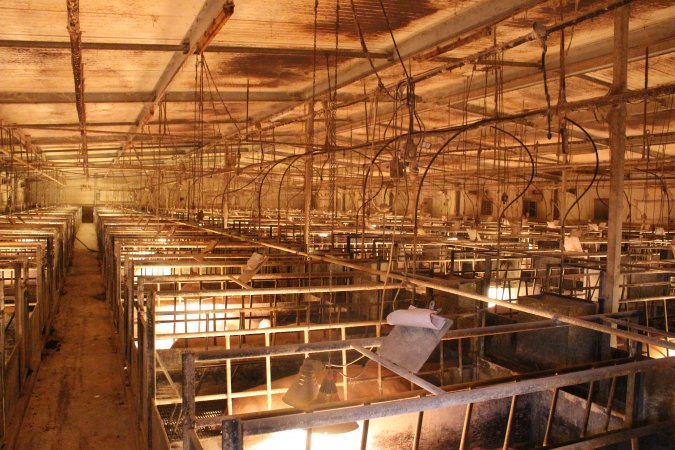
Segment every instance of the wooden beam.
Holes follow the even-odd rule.
[[[211,40],[219,31],[234,12],[234,3],[230,0],[206,0],[202,8],[182,41],[186,43],[187,51],[176,51],[155,85],[151,103],[145,105],[137,117],[136,125],[130,132],[139,133],[154,114],[154,109],[163,99],[170,84],[192,54],[198,50],[203,51]],[[113,164],[117,163],[132,143],[135,135],[132,134],[114,160]]]
[[[0,92],[0,104],[70,104],[76,101],[75,95],[70,92]],[[85,103],[152,103],[156,97],[156,91],[151,92],[89,92],[84,94],[83,98]],[[248,93],[248,102],[296,102],[300,100],[300,95],[290,92],[271,90],[253,90]],[[247,102],[247,94],[245,90],[219,90],[219,97],[209,93],[205,93],[205,101],[213,100],[218,102],[222,101],[231,102]],[[194,91],[167,92],[162,97],[166,102],[190,103],[199,101],[199,95]]]
[[[404,60],[434,48],[449,41],[492,25],[543,2],[543,0],[505,0],[498,2],[483,0],[457,12],[454,12],[398,42],[398,56],[392,43],[387,50],[395,56],[391,61],[378,60],[373,62],[373,66],[367,61],[359,61],[352,63],[347,63],[338,69],[337,80],[322,79],[316,83],[309,83],[299,91],[303,100],[309,100],[314,96],[320,96],[332,89],[338,89],[363,79],[373,74],[373,67],[378,71],[386,69],[396,64],[399,56]],[[255,117],[255,121],[259,122],[278,115],[296,106],[280,105],[269,109]]]
[[[613,312],[618,311],[622,283],[621,272],[621,244],[623,212],[624,165],[626,146],[626,106],[624,101],[613,105],[608,115],[608,122],[610,133],[610,183],[607,256],[607,267],[604,288],[605,301],[603,307],[604,312]],[[614,38],[612,94],[622,94],[626,91],[628,70],[629,22],[630,6],[624,6],[614,12]]]
[[[643,26],[629,31],[628,50],[628,62],[635,62],[644,60],[644,50],[647,45],[650,49],[650,57],[665,55],[675,52],[675,29],[669,26],[675,18],[669,14]],[[584,43],[572,45],[565,59],[565,72],[567,77],[571,77],[611,68],[614,43],[614,37],[610,36]],[[494,77],[490,76],[487,80],[476,79],[472,84],[471,91],[467,94],[464,81],[448,77],[448,82],[435,85],[433,89],[425,91],[421,84],[415,92],[439,105],[461,104],[467,101],[482,99],[486,90],[489,92],[494,90]],[[505,68],[500,80],[503,94],[535,86],[541,86],[542,78],[541,70],[525,68]],[[549,83],[559,78],[559,55],[557,51],[550,51],[547,55],[546,65]]]
[[[301,56],[313,57],[315,49],[304,47],[271,47],[227,45],[211,45],[204,49],[204,53],[223,53]],[[113,51],[179,52],[183,52],[188,50],[184,44],[131,43],[117,42],[83,42],[80,47],[84,50]],[[339,49],[320,47],[315,50],[318,55],[323,56],[350,58],[366,58],[391,60],[392,54],[385,52],[371,52],[365,53],[359,49]],[[0,40],[0,48],[47,49],[70,49],[70,43],[63,41],[13,40]]]

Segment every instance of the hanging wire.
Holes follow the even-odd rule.
[[[548,35],[545,26],[535,22],[533,28],[542,49],[541,56],[541,69],[543,76],[543,83],[547,106],[547,137],[550,141],[552,137],[551,126],[551,99],[548,87],[547,70],[546,66],[547,42]]]
[[[393,97],[384,83],[373,62],[366,44],[365,39],[355,6],[354,0],[350,0],[350,2],[352,13],[356,26],[357,31],[359,36],[360,43],[363,51],[368,61],[370,66],[373,73],[376,77],[378,81],[378,88],[382,91],[386,93],[389,97]]]
[[[395,38],[393,32],[384,4],[382,0],[378,0],[389,33],[396,53],[396,56],[403,70],[406,79],[410,79],[410,75],[403,61]]]
[[[241,134],[241,130],[237,122],[232,115],[223,98],[220,92],[206,60],[202,54],[202,56],[207,76],[210,81],[210,85],[218,97],[220,103],[228,117],[236,129],[238,134]],[[216,111],[215,104],[214,107],[214,114]],[[248,122],[248,116],[247,118],[247,124]]]
[[[595,156],[595,164],[593,176],[589,184],[580,195],[577,196],[574,202],[567,210],[562,218],[561,223],[561,235],[564,235],[564,229],[566,220],[568,215],[571,211],[580,201],[586,194],[591,188],[594,184],[598,175],[599,169],[599,153],[596,144],[592,137],[587,131],[586,129],[576,122],[566,117],[565,120],[576,126],[578,128],[584,133],[591,143],[593,147]]]

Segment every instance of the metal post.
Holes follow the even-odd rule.
[[[615,393],[616,381],[617,377],[613,377],[610,386],[609,390],[607,403],[606,408],[606,419],[603,430],[606,432],[608,431],[610,422],[613,405],[613,401]]]
[[[592,400],[595,380],[591,380],[589,385],[589,389],[587,399],[584,417],[582,426],[581,435],[582,438],[586,436],[587,432],[588,425],[592,404]]]
[[[222,421],[222,450],[243,450],[243,434],[240,420],[235,419],[230,419]]]
[[[670,331],[669,329],[668,308],[668,304],[667,306],[668,300],[666,299],[663,300],[664,317],[665,331],[667,335]],[[666,353],[666,357],[670,357],[670,349],[667,348],[665,349]]]
[[[483,281],[483,295],[489,296],[489,290],[491,282],[492,274],[492,259],[489,255],[485,255],[485,269]]]
[[[266,355],[265,360],[266,387],[267,407],[268,410],[272,410],[272,388],[271,357]],[[265,342],[265,346],[268,347],[270,346],[270,334],[265,332],[264,336]]]
[[[363,421],[363,426],[361,440],[360,450],[366,450],[369,430],[369,420],[367,419]]]
[[[424,411],[420,411],[418,414],[417,419],[415,433],[414,435],[412,449],[414,450],[418,450],[420,441],[423,421]]]
[[[643,302],[644,307],[645,311],[645,326],[649,327],[649,319],[650,321],[649,312],[649,307],[650,303],[648,302]],[[650,345],[648,342],[646,345],[646,354],[649,358],[650,354]]]
[[[559,388],[556,388],[554,391],[548,418],[545,431],[543,442],[542,446],[547,446],[549,441],[550,436],[550,432],[552,427],[555,411],[559,394]]]
[[[312,428],[308,428],[306,431],[306,435],[305,450],[311,450],[312,446]]]
[[[466,406],[466,411],[460,441],[459,450],[465,450],[467,443],[471,417],[472,415],[473,403],[468,403]]]
[[[15,270],[14,284],[15,286],[15,319],[16,323],[15,327],[16,339],[19,349],[19,383],[20,389],[23,389],[25,373],[28,365],[27,358],[27,335],[26,330],[28,319],[28,309],[26,305],[24,286],[18,270]],[[23,272],[27,278],[28,270],[27,265],[22,265]]]
[[[195,405],[195,354],[187,352],[182,354],[182,364],[183,380],[182,397],[183,419],[183,450],[193,450],[190,433],[194,429]]]
[[[306,132],[307,146],[305,150],[305,153],[310,155],[305,157],[305,175],[304,198],[304,243],[306,251],[309,247],[310,239],[310,226],[312,199],[313,177],[313,158],[311,155],[313,142],[314,140],[314,98],[308,104],[308,119],[306,125]]]
[[[637,372],[628,375],[627,378],[626,392],[625,407],[625,419],[624,423],[626,429],[631,429],[633,425],[635,409],[636,385]],[[639,446],[638,440],[633,438],[631,441],[631,446],[632,450],[637,450]]]
[[[4,276],[0,280],[0,396],[0,414],[2,420],[0,424],[1,428],[0,442],[3,442],[6,434],[6,398],[7,398],[5,390],[6,385],[5,380],[5,316],[4,312],[5,308]],[[18,271],[20,266],[16,263],[14,271]]]
[[[129,290],[129,296],[128,300],[125,300],[129,309],[127,313],[127,319],[129,322],[128,328],[129,328],[127,341],[129,360],[131,359],[133,340],[133,328],[134,306],[134,294],[133,290],[134,274],[134,267],[130,262],[127,266],[127,279],[130,285]],[[142,284],[139,284],[137,292],[138,294],[136,298],[138,311],[142,310],[145,306],[144,289]],[[139,277],[139,282],[142,283],[142,277]],[[114,298],[113,302],[117,302],[118,300]]]
[[[343,400],[349,400],[348,389],[348,382],[347,384],[348,376],[347,351],[346,349],[343,349],[341,353],[342,361],[342,365],[343,381],[342,385],[343,393]],[[341,327],[340,332],[340,336],[342,341],[346,341],[347,339],[346,331],[346,327]]]
[[[503,450],[508,450],[511,432],[513,427],[513,419],[515,412],[516,405],[518,396],[514,395],[512,398],[509,413],[506,430],[503,445]]]
[[[142,423],[142,416],[144,397],[142,394],[144,391],[144,380],[142,368],[143,368],[143,352],[145,349],[145,340],[144,327],[142,317],[142,313],[139,308],[137,312],[136,321],[136,333],[138,341],[138,350],[136,354],[135,362],[139,375],[137,379],[138,383],[138,394],[137,398],[139,417]],[[134,373],[131,369],[129,373]]]
[[[458,369],[460,377],[460,382],[463,382],[464,378],[463,373],[464,368],[463,367],[463,360],[462,355],[463,351],[462,340],[461,338],[457,340],[458,342]],[[443,348],[443,344],[441,341],[441,349]],[[441,382],[442,386],[444,381],[442,378]]]
[[[44,283],[44,260],[45,256],[43,246],[39,245],[36,250],[36,275],[38,279],[36,285],[38,301],[43,302],[42,314],[43,318],[40,327],[45,326],[51,315],[53,304],[56,303],[56,295],[52,296],[51,290],[46,292],[50,295],[45,295],[43,281]]]
[[[148,298],[145,313],[146,322],[145,335],[145,372],[147,377],[145,397],[146,401],[147,425],[147,444],[148,448],[152,449],[152,426],[154,411],[153,402],[154,404],[155,390],[155,337],[154,316],[155,294],[153,291]]]
[[[233,372],[231,359],[226,359],[226,383],[227,405],[227,414],[232,416],[233,412],[232,386],[232,376]],[[226,348],[228,351],[231,347],[231,336],[227,335],[225,338],[226,342]]]

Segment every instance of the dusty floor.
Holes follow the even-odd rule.
[[[66,294],[61,297],[60,310],[55,320],[52,338],[60,343],[57,349],[48,350],[41,364],[15,448],[49,450],[94,449],[98,450],[139,448],[137,441],[139,434],[137,424],[125,394],[120,362],[113,344],[113,331],[107,303],[94,297],[104,291],[95,253],[88,251],[80,242],[76,242],[73,264],[65,285]],[[92,249],[96,248],[95,230],[92,224],[82,224],[77,237]]]

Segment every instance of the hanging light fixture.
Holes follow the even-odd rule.
[[[337,389],[335,378],[335,371],[330,367],[326,372],[326,374],[320,386],[317,397],[314,399],[313,403],[314,405],[334,402],[339,402],[340,400]]]
[[[329,367],[319,389],[318,394],[313,403],[314,407],[327,403],[339,402],[341,400],[338,393],[335,377],[335,371]],[[358,424],[355,422],[347,422],[338,424],[330,425],[314,428],[312,432],[326,434],[340,434],[352,431],[358,428]]]
[[[335,377],[335,370],[328,368],[320,386],[317,377],[317,373],[323,371],[325,368],[324,364],[320,361],[309,358],[305,358],[295,379],[281,400],[290,406],[308,412],[318,407],[323,404],[338,402],[341,400],[338,393]],[[327,434],[337,434],[350,432],[358,428],[358,424],[354,422],[345,423],[313,428],[313,432]]]
[[[282,401],[292,407],[306,411],[311,409],[312,403],[319,393],[319,388],[316,376],[317,372],[322,371],[324,367],[323,363],[319,361],[310,358],[306,358],[303,362],[295,379],[283,397]]]

